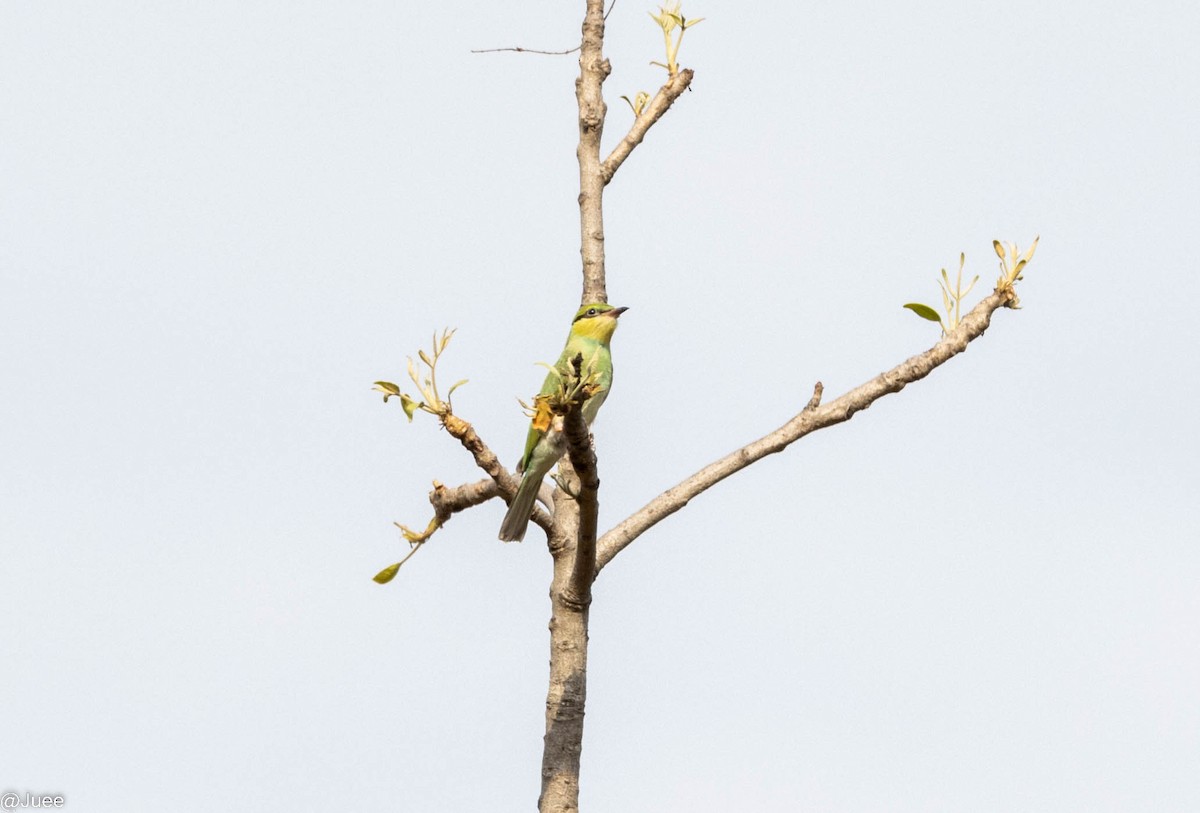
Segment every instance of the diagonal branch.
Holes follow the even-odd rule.
[[[454,514],[483,503],[498,496],[506,500],[511,499],[519,480],[513,475],[505,471],[501,478],[506,482],[503,488],[493,479],[484,479],[451,487],[438,483],[429,495],[429,500],[435,511],[435,519],[439,525],[444,525]],[[549,534],[553,526],[551,516],[541,509],[536,507],[531,519]]]
[[[656,95],[635,120],[629,131],[613,150],[600,167],[604,184],[608,183],[633,149],[641,143],[649,129],[662,117],[680,95],[689,88],[694,74],[692,69],[683,69],[660,88]]]
[[[601,537],[598,543],[596,567],[597,573],[621,551],[647,530],[686,505],[689,501],[717,483],[770,454],[779,452],[811,432],[847,421],[857,412],[867,408],[879,399],[929,375],[934,369],[965,350],[970,342],[982,335],[989,325],[992,314],[1000,307],[1012,307],[1015,301],[1015,293],[1010,289],[995,291],[978,304],[955,329],[946,335],[928,351],[911,358],[829,403],[820,406],[820,385],[805,408],[780,428],[712,463],[656,497]]]
[[[452,414],[447,414],[442,420],[444,427],[454,437],[471,453],[476,463],[495,482],[496,490],[479,500],[479,503],[499,493],[508,503],[515,494],[520,480],[508,471],[475,431],[471,424]],[[548,514],[540,509],[535,509],[531,520],[550,533],[552,528],[552,521]],[[479,484],[468,484],[458,487],[454,491],[473,488],[479,488]],[[460,510],[476,503],[464,504],[455,510]]]

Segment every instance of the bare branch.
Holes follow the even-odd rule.
[[[504,486],[503,481],[508,472],[495,455],[477,434],[471,424],[455,415],[449,414],[443,420],[443,424],[449,433],[458,440],[472,455],[477,465],[494,480]]]
[[[448,487],[439,483],[429,495],[429,499],[438,517],[448,519],[451,515],[481,504],[501,494],[499,487],[495,481],[490,479],[483,479],[453,487]]]
[[[597,573],[621,551],[652,526],[677,511],[702,492],[767,455],[779,452],[811,432],[847,421],[857,412],[866,409],[879,399],[925,377],[937,367],[965,350],[969,343],[984,333],[995,310],[1001,307],[1013,307],[1016,295],[1010,290],[997,290],[982,301],[956,327],[929,350],[911,358],[829,403],[820,407],[821,385],[817,385],[813,397],[805,408],[780,428],[712,463],[656,497],[601,537],[598,543],[596,568]]]
[[[690,86],[694,73],[692,69],[683,69],[660,88],[656,95],[635,120],[629,131],[613,150],[603,163],[600,170],[605,184],[611,181],[617,170],[637,145],[641,143],[651,126],[661,118],[679,96]]]
[[[429,501],[434,509],[435,515],[431,523],[441,527],[455,514],[481,504],[498,496],[506,500],[511,498],[519,481],[514,475],[504,472],[505,487],[503,488],[493,479],[484,479],[451,487],[435,482],[434,490],[429,493]],[[550,533],[553,527],[552,520],[545,510],[536,508],[532,516],[532,521]]]

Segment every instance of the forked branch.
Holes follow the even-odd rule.
[[[659,90],[654,97],[638,114],[629,131],[616,146],[600,167],[600,171],[604,184],[610,182],[616,172],[635,147],[640,144],[651,127],[662,117],[675,101],[690,85],[695,73],[690,69],[684,69],[668,80]]]

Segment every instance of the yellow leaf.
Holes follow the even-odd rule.
[[[1033,256],[1041,236],[1038,235],[1023,256],[1023,260],[1027,262],[1031,260]]]
[[[919,303],[906,303],[903,307],[909,309],[922,318],[931,321],[941,323],[940,315],[932,307]]]
[[[410,423],[413,419],[416,410],[422,406],[422,404],[406,395],[402,393],[400,395],[402,407]]]
[[[402,563],[396,563],[384,569],[378,573],[373,577],[373,581],[380,584],[385,584],[391,581],[397,573]]]

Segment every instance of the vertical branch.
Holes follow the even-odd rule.
[[[537,806],[540,813],[578,813],[579,778],[586,696],[587,655],[589,610],[588,602],[579,601],[571,588],[574,579],[576,543],[579,533],[579,517],[575,501],[559,489],[555,493],[556,530],[551,539],[551,549],[554,559],[554,573],[550,591],[552,615],[549,625],[551,641],[549,686],[547,695],[541,790]],[[566,459],[560,461],[559,473],[571,482],[578,483]]]
[[[572,601],[585,606],[589,605],[591,600],[591,586],[595,579],[596,567],[596,550],[598,515],[598,491],[600,483],[596,458],[589,433],[580,408],[574,408],[566,416],[564,427],[570,462],[578,480],[577,496],[576,501],[579,527],[571,579],[569,586]]]
[[[604,17],[604,0],[586,0],[586,13],[582,28],[582,41],[579,61],[581,73],[575,84],[579,113],[579,140],[577,155],[580,171],[581,252],[583,276],[582,304],[593,302],[607,302],[602,201],[606,179],[602,171],[600,156],[600,144],[607,109],[602,94],[602,85],[611,71],[611,65],[603,55]]]

